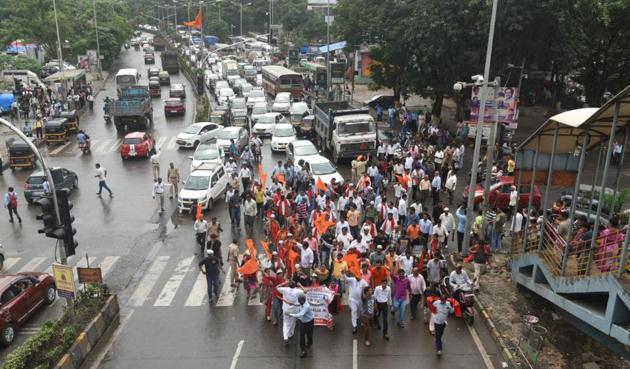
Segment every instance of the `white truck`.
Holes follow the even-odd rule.
[[[320,148],[330,152],[335,163],[341,158],[351,158],[361,155],[365,155],[369,153],[376,154],[376,127],[374,119],[366,108],[360,109],[353,108],[348,102],[343,101],[341,102],[328,102],[316,103],[314,107],[314,113],[316,121],[315,128],[318,143]]]
[[[240,78],[240,75],[238,69],[238,65],[236,61],[229,59],[225,59],[227,60],[222,61],[222,79],[227,80],[230,85],[232,85],[231,80],[234,80]]]

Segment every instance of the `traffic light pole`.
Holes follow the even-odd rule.
[[[59,206],[56,190],[53,178],[50,170],[37,148],[24,133],[10,122],[0,117],[0,125],[7,127],[12,131],[29,146],[31,150],[41,164],[43,170],[49,184],[50,192],[51,190],[55,216],[55,221],[57,226],[61,225]],[[71,319],[74,319],[74,302],[72,298],[66,298],[66,302]],[[61,264],[67,265],[67,259],[65,247],[58,247]]]

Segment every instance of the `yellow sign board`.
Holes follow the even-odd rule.
[[[73,298],[76,290],[73,269],[71,266],[53,263],[52,268],[56,286],[58,291],[60,295],[71,295]]]

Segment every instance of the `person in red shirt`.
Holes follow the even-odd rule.
[[[278,269],[274,274],[272,269],[266,268],[263,273],[262,284],[263,287],[261,293],[265,299],[265,312],[266,320],[268,321],[272,320],[272,325],[277,325],[279,319],[282,313],[282,307],[281,294],[275,287],[284,282],[284,273],[282,269]]]
[[[387,280],[388,280],[389,276],[389,271],[384,267],[382,262],[381,260],[377,260],[375,265],[371,270],[371,286],[374,288],[382,283],[382,281]]]

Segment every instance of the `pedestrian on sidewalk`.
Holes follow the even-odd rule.
[[[17,218],[20,224],[22,222],[21,218],[17,210],[18,205],[17,198],[18,196],[13,187],[8,187],[8,191],[4,197],[4,205],[8,210],[10,218],[10,223],[14,222],[13,215],[14,213]]]
[[[160,178],[160,162],[159,164],[160,156],[161,152],[159,148],[155,148],[155,152],[150,158],[150,162],[151,162],[153,177],[155,181],[159,176]]]
[[[433,302],[431,311],[434,313],[433,319],[435,328],[435,336],[436,354],[441,357],[442,351],[443,346],[442,342],[442,338],[447,324],[448,316],[454,312],[454,310],[450,302],[447,301],[447,296],[444,294],[442,294],[439,300]]]
[[[89,108],[89,109],[92,113],[94,105],[94,97],[91,93],[87,95],[87,100]]]
[[[101,194],[104,187],[109,193],[110,197],[114,196],[112,191],[109,187],[106,182],[107,172],[107,170],[98,163],[96,163],[96,173],[95,177],[98,178],[99,182],[99,190],[97,194],[99,196],[101,196]]]
[[[300,294],[298,300],[299,312],[290,314],[292,317],[300,321],[300,337],[299,342],[301,351],[300,356],[302,358],[306,356],[313,342],[314,320],[314,315],[310,306],[306,299],[305,294]]]
[[[202,273],[206,275],[207,285],[208,300],[209,304],[212,304],[213,298],[216,294],[216,299],[218,300],[220,292],[220,273],[225,271],[221,268],[219,259],[214,255],[214,251],[209,248],[206,252],[206,257],[200,261],[198,265]]]
[[[164,193],[165,191],[164,184],[161,177],[158,177],[156,182],[154,182],[152,194],[153,199],[156,199],[158,205],[160,209],[159,215],[160,213],[161,215],[164,211]]]
[[[168,180],[171,185],[171,192],[170,199],[173,199],[173,197],[177,197],[179,192],[178,187],[180,179],[180,175],[179,170],[175,167],[173,162],[170,162],[169,168],[167,172],[167,174]]]
[[[469,251],[469,256],[465,260],[465,262],[473,262],[474,269],[474,273],[473,280],[475,289],[478,290],[480,285],[480,279],[481,275],[485,273],[488,267],[492,268],[492,252],[490,248],[485,240],[479,240]]]
[[[37,115],[37,117],[35,121],[34,126],[36,134],[36,138],[39,139],[43,139],[43,132],[44,122],[42,117],[41,114],[39,115]]]

